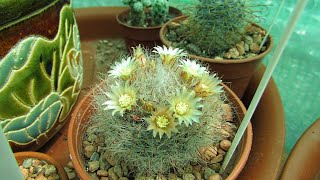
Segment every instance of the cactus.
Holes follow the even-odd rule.
[[[167,0],[155,0],[153,4],[151,14],[152,18],[152,25],[154,26],[162,24],[165,22],[166,22],[169,11],[169,5]]]
[[[157,26],[163,24],[167,20],[169,12],[169,5],[168,0],[155,0],[152,2],[149,0],[122,0],[123,4],[128,5],[130,8],[130,12],[128,22],[127,22],[129,25],[142,27],[145,26],[145,27],[150,26]]]
[[[240,42],[242,38],[245,33],[245,29],[248,24],[253,21],[257,18],[259,18],[255,13],[255,7],[258,7],[259,5],[248,4],[248,0],[199,0],[199,3],[195,7],[190,15],[187,25],[188,29],[183,36],[187,36],[192,44],[194,44],[211,56],[219,55],[225,51],[235,46],[235,44]]]
[[[95,113],[91,116],[90,126],[99,128],[99,132],[104,132],[107,154],[118,162],[128,165],[134,176],[150,176],[165,175],[173,171],[183,171],[184,167],[192,162],[204,162],[199,153],[199,149],[213,145],[224,137],[220,127],[225,123],[225,112],[223,108],[225,96],[220,85],[220,80],[204,66],[188,59],[182,50],[163,47],[156,47],[152,53],[138,47],[133,50],[133,55],[125,58],[111,67],[108,75],[103,76],[104,81],[93,94]]]

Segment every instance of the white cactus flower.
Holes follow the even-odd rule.
[[[111,92],[106,92],[106,94],[109,99],[109,100],[103,103],[102,105],[105,105],[107,107],[103,110],[113,110],[112,114],[114,117],[115,113],[119,112],[122,117],[124,113],[127,110],[131,111],[133,107],[136,106],[136,102],[137,100],[136,95],[136,91],[126,83],[124,86],[119,84],[120,83],[116,83],[116,85],[113,85],[111,88]]]
[[[222,86],[220,85],[219,85],[222,81],[216,77],[216,74],[211,75],[207,74],[205,74],[196,85],[194,89],[197,95],[197,96],[204,97],[211,96],[211,95],[223,92]]]
[[[195,61],[188,60],[190,59],[184,59],[186,60],[181,60],[181,65],[179,65],[182,69],[183,73],[182,75],[185,80],[188,81],[192,78],[200,78],[204,75],[209,73],[206,67],[202,67],[199,63],[198,65]]]
[[[126,59],[122,59],[122,61],[120,63],[118,62],[115,63],[115,65],[111,66],[111,70],[109,72],[109,76],[119,77],[123,79],[124,80],[128,80],[131,76],[136,68],[137,64],[136,63],[131,56]]]
[[[161,140],[163,134],[166,134],[168,138],[170,138],[172,134],[172,132],[176,133],[179,131],[176,129],[177,121],[176,123],[173,116],[172,118],[172,112],[169,111],[168,108],[164,107],[160,107],[154,112],[152,112],[152,116],[148,118],[145,119],[148,124],[147,130],[149,131],[153,131],[153,136],[156,137],[158,133]]]
[[[160,47],[162,46],[158,46],[153,48],[156,50],[153,50],[153,52],[159,54],[162,60],[163,64],[169,65],[173,65],[177,59],[177,58],[182,57],[187,55],[182,49],[169,47],[168,49],[166,46]]]
[[[176,96],[169,102],[170,104],[170,110],[174,112],[173,116],[179,120],[179,124],[182,124],[183,121],[187,127],[189,125],[192,125],[192,122],[199,122],[199,118],[202,113],[199,109],[204,106],[201,103],[202,98],[198,97],[196,97],[196,95],[194,91],[189,91],[185,88],[183,88],[182,92],[178,90],[177,91]]]

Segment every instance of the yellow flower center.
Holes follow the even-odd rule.
[[[176,112],[178,115],[182,115],[186,113],[189,109],[189,108],[188,104],[187,104],[183,102],[178,102],[180,103],[177,103],[175,108]]]
[[[207,90],[209,87],[206,85],[202,83],[201,86],[202,89]]]
[[[131,96],[130,96],[126,94],[122,94],[124,95],[121,95],[118,101],[121,108],[129,108],[132,104],[133,106],[134,100]]]
[[[159,128],[166,128],[169,124],[169,120],[163,115],[161,116],[156,117],[156,123]]]
[[[198,77],[199,73],[198,73],[196,68],[192,67],[189,67],[187,71],[189,74],[195,77]]]
[[[126,67],[122,69],[121,73],[121,77],[125,80],[127,80],[130,76],[132,72],[132,69],[128,67]]]

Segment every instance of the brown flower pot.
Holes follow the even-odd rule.
[[[282,180],[303,179],[320,179],[320,156],[319,152],[320,146],[320,119],[318,119],[306,130],[295,145],[288,158],[282,172],[281,177]]]
[[[262,53],[254,57],[237,60],[231,60],[225,59],[221,60],[203,57],[190,54],[188,55],[192,58],[197,59],[209,63],[210,69],[218,74],[218,76],[222,78],[223,82],[229,86],[237,95],[241,100],[244,93],[254,72],[258,69],[261,64],[262,60],[271,50],[273,46],[273,38],[269,35],[267,42],[267,49]],[[173,19],[163,25],[160,31],[160,38],[163,44],[167,46],[171,46],[171,42],[167,39],[165,35],[168,30],[168,24],[172,22],[179,22],[184,20],[188,17],[184,16],[180,16]]]
[[[30,158],[34,158],[39,160],[43,160],[47,162],[47,163],[55,166],[57,170],[59,176],[61,180],[67,180],[68,178],[66,173],[63,167],[63,166],[50,156],[46,154],[38,152],[26,151],[24,152],[22,152],[14,153],[16,159],[18,164],[21,165],[25,159]]]
[[[118,14],[116,18],[118,23],[121,27],[122,34],[124,35],[128,51],[130,51],[132,47],[136,46],[140,44],[145,47],[149,49],[157,45],[162,45],[161,41],[160,40],[159,33],[162,26],[148,27],[137,27],[128,25],[125,21],[125,19],[127,19],[129,15],[130,9],[127,9],[122,12]],[[171,14],[175,17],[182,15],[181,11],[173,7],[169,7],[169,14]]]
[[[72,114],[70,123],[68,131],[68,144],[69,150],[74,167],[77,173],[81,179],[90,179],[90,174],[86,171],[84,157],[82,150],[82,143],[83,133],[85,130],[85,125],[88,122],[91,115],[94,111],[92,105],[91,106],[92,100],[93,91],[92,91],[84,97],[79,103],[75,109]],[[227,178],[228,179],[235,179],[239,174],[245,165],[249,155],[251,149],[252,141],[252,127],[250,123],[247,129],[235,155],[235,164],[233,169]],[[224,87],[227,93],[229,101],[233,104],[236,111],[235,119],[240,123],[243,118],[246,111],[245,107],[240,100],[228,87],[224,85]]]

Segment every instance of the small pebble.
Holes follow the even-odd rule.
[[[223,155],[227,154],[226,153],[223,149],[219,148],[218,149],[218,154]]]
[[[194,175],[190,173],[185,173],[187,174],[183,174],[183,180],[195,180],[195,176]]]
[[[40,174],[36,176],[35,180],[46,180],[47,179],[41,172]]]
[[[250,46],[250,51],[253,53],[258,53],[260,49],[259,45],[256,43],[252,43]]]
[[[208,165],[210,168],[217,172],[220,170],[221,166],[221,164],[219,163],[212,163]]]
[[[195,172],[193,173],[196,180],[201,180],[202,179],[201,174],[200,172]]]
[[[91,133],[88,137],[87,139],[88,141],[93,143],[97,137],[96,135]]]
[[[72,169],[68,167],[64,167],[64,169],[68,174],[68,172],[72,172],[73,170]]]
[[[210,163],[217,163],[222,161],[224,157],[222,154],[220,154],[218,155],[212,159],[211,158]]]
[[[99,154],[97,152],[93,152],[90,158],[90,161],[98,161],[99,159]]]
[[[52,174],[56,173],[57,171],[55,166],[53,165],[47,165],[46,169],[45,167],[45,173],[44,171],[45,176],[50,176]]]
[[[120,165],[116,164],[118,165],[115,165],[113,170],[115,174],[119,177],[122,177],[123,175],[123,173]]]
[[[236,44],[236,47],[238,51],[240,56],[244,54],[245,52],[244,41],[239,42],[241,43]]]
[[[32,165],[33,159],[31,158],[27,158],[29,159],[25,159],[22,164],[22,165],[24,168],[28,168]]]
[[[214,146],[209,146],[211,147],[201,148],[200,150],[201,156],[204,160],[209,161],[216,156],[217,156],[217,148]]]
[[[21,166],[20,165],[20,170],[25,180],[26,179],[29,177],[29,173],[28,169],[26,169]]]
[[[88,163],[88,169],[90,172],[94,172],[99,169],[99,161],[91,161],[89,162]]]
[[[40,160],[36,159],[34,159],[32,163],[32,167],[33,165],[34,167],[42,164]]]
[[[219,175],[221,174],[216,173],[214,174],[210,176],[209,176],[208,180],[223,180],[221,176]]]
[[[47,180],[60,180],[60,178],[58,174],[53,174],[48,177],[47,176]]]
[[[177,175],[173,173],[170,173],[168,176],[168,180],[177,180]]]
[[[201,165],[196,165],[194,166],[193,167],[193,171],[192,169],[193,174],[195,172],[201,172]]]
[[[108,176],[108,171],[106,170],[98,170],[97,173],[98,176],[105,176],[103,177]]]
[[[111,180],[118,180],[119,177],[118,177],[114,171],[114,169],[112,166],[108,171],[108,175]]]
[[[85,152],[84,153],[87,158],[90,158],[95,151],[96,150],[94,146],[92,145],[88,145],[86,146],[85,146],[84,150]]]
[[[231,145],[231,141],[227,140],[223,140],[220,142],[220,146],[223,150],[228,151]]]
[[[76,177],[76,173],[72,171],[73,172],[67,172],[68,179],[74,179]]]

